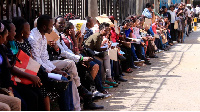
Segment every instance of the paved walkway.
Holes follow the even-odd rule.
[[[174,45],[170,51],[166,51],[162,53],[156,54],[160,57],[157,59],[151,59],[152,65],[142,67],[138,70],[134,70],[134,72],[130,74],[124,74],[127,76],[123,77],[129,80],[127,81],[129,82],[121,83],[119,87],[110,89],[109,92],[113,94],[113,96],[109,98],[97,101],[97,104],[103,105],[106,107],[102,110],[109,111],[168,111],[200,111],[200,31],[190,33],[190,37],[186,37],[185,43],[179,44]]]

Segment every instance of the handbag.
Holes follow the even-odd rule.
[[[174,29],[178,29],[178,21],[175,21],[174,25]]]
[[[38,72],[41,65],[37,62],[34,60],[20,49],[17,54],[16,57],[16,63],[13,65],[17,68],[22,71],[36,76]],[[27,85],[31,84],[33,83],[29,80],[25,78],[14,76],[12,75],[11,79],[14,83],[16,85],[18,84],[15,82],[21,83]]]

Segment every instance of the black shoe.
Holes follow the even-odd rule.
[[[122,82],[126,82],[129,81],[123,78],[124,77],[120,77],[115,80],[117,80]]]
[[[79,95],[85,99],[85,98],[92,97],[92,93],[87,90],[86,88],[81,85],[82,86],[77,87],[78,89]]]
[[[121,76],[126,76],[123,74],[121,74]]]
[[[147,65],[151,65],[152,64],[148,61],[145,61],[146,66]]]
[[[150,56],[150,58],[158,58],[158,56],[154,55],[155,56]]]
[[[104,108],[104,106],[98,105],[94,103],[90,103],[88,104],[84,104],[83,107],[85,110],[89,110],[102,109]]]

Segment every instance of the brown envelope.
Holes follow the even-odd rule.
[[[60,38],[59,35],[57,35],[55,31],[52,31],[50,34],[46,33],[45,36],[47,40],[47,44],[51,43],[49,42],[52,41],[56,41]]]

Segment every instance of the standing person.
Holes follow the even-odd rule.
[[[148,4],[147,2],[146,7],[142,13],[142,15],[150,19],[153,19],[155,15],[152,9],[152,6],[149,2]]]
[[[195,17],[198,17],[199,15],[199,13],[200,9],[198,5],[197,4],[195,10],[196,8],[196,12]]]
[[[169,9],[170,8],[171,9],[167,12],[169,12],[171,17],[170,20],[171,24],[169,25],[171,26],[170,29],[170,33],[172,40],[172,41],[176,41],[176,30],[174,29],[174,25],[176,18],[176,12],[174,10],[174,5],[170,5]]]

